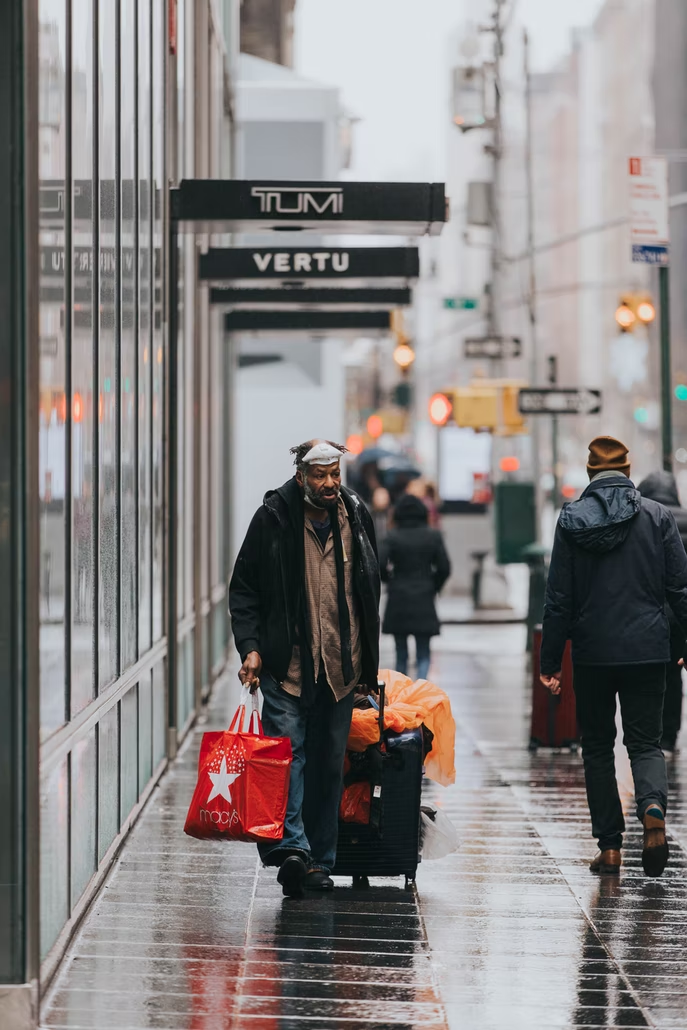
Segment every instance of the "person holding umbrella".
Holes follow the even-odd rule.
[[[441,631],[435,605],[435,597],[449,577],[451,567],[441,533],[428,527],[428,509],[421,499],[406,493],[397,502],[393,513],[394,525],[380,547],[380,568],[382,581],[388,583],[388,599],[383,622],[383,632],[395,636],[397,670],[407,676],[408,662],[408,636],[413,635],[416,641],[417,675],[419,679],[427,679],[430,662],[430,639]]]

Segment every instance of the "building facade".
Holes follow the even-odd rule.
[[[207,240],[180,242],[179,407],[170,411],[168,355],[168,188],[181,178],[232,175],[232,75],[238,48],[238,3],[182,0],[11,0],[0,13],[5,69],[0,85],[6,141],[2,170],[3,300],[6,328],[0,350],[4,429],[0,449],[3,508],[0,721],[3,725],[2,808],[11,821],[0,847],[0,985],[0,1026],[33,1027],[37,1018],[41,983],[47,984],[79,919],[170,757],[174,755],[212,683],[224,666],[227,652],[228,494],[227,414],[223,399],[229,373],[220,334],[194,278],[197,253]],[[171,497],[166,426],[173,417],[180,427],[177,493]],[[173,541],[167,531],[170,505],[176,505],[178,532]],[[175,611],[170,610],[169,569],[177,568]]]
[[[289,67],[293,67],[293,13],[296,0],[242,0],[240,16],[241,52],[261,58],[275,64],[279,64]]]

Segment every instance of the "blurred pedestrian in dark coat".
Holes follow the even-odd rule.
[[[681,724],[683,693],[682,671],[678,663],[685,652],[685,635],[679,623],[669,607],[668,612],[670,623],[670,661],[666,667],[666,690],[663,714],[663,732],[661,744],[664,751],[674,751]],[[642,496],[658,502],[669,509],[673,513],[683,544],[687,551],[687,510],[681,507],[675,477],[668,471],[659,470],[649,475],[639,484],[638,488]]]
[[[665,827],[668,787],[666,763],[661,747],[663,705],[666,686],[666,667],[670,660],[670,628],[665,606],[669,604],[687,636],[687,556],[672,511],[640,494],[631,480],[627,447],[613,437],[597,437],[590,443],[587,469],[591,483],[578,500],[564,506],[557,524],[546,592],[540,670],[542,683],[554,694],[560,693],[562,660],[567,639],[572,640],[573,682],[593,834],[599,840],[599,852],[589,865],[593,873],[619,873],[625,823],[615,774],[616,700],[620,701],[624,738],[632,766],[637,816],[644,826],[642,863],[647,876],[661,876],[670,854]]]
[[[403,495],[394,507],[394,525],[383,542],[380,551],[381,580],[388,583],[388,600],[383,623],[383,632],[395,636],[398,671],[407,675],[408,659],[407,637],[413,635],[416,641],[418,679],[427,679],[430,661],[430,638],[441,631],[435,607],[435,597],[450,575],[450,563],[440,531],[428,527],[428,509],[421,499],[410,495]]]

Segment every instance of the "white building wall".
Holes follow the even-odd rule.
[[[294,472],[289,448],[315,436],[343,441],[345,385],[342,363],[344,343],[336,338],[316,339],[305,333],[259,337],[244,334],[233,339],[234,364],[233,501],[232,528],[234,555],[240,546],[252,516],[266,491],[280,486]],[[244,178],[259,174],[269,179],[291,178],[337,180],[341,169],[339,140],[340,100],[336,89],[302,79],[290,70],[242,53],[239,60],[239,79],[237,85],[237,177]],[[261,234],[259,242],[264,246],[298,243],[313,245],[323,239],[310,234]],[[258,354],[272,355],[277,361],[240,367],[240,358]],[[255,242],[255,236],[235,238],[235,246]],[[297,150],[290,145],[298,138],[301,142]]]

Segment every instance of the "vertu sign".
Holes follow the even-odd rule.
[[[286,252],[281,251],[274,253],[253,253],[253,259],[260,273],[264,273],[269,271],[271,264],[275,273],[284,274],[292,273],[301,274],[310,274],[315,266],[318,272],[325,272],[329,269],[335,273],[345,273],[350,265],[350,255],[346,252],[333,253],[325,251],[316,251],[312,253],[296,252],[292,256]]]
[[[278,247],[274,248],[214,248],[201,255],[199,261],[199,278],[204,281],[259,280],[309,279],[324,280],[345,279],[348,285],[350,279],[369,280],[387,279],[397,280],[404,285],[419,276],[419,252],[417,248],[394,247],[380,248],[299,248]]]

